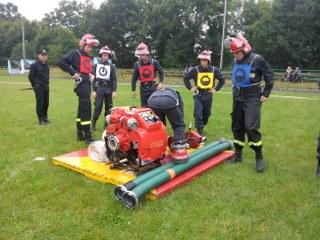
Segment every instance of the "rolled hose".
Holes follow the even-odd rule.
[[[117,186],[114,190],[114,194],[115,198],[119,201],[123,201],[123,194],[131,190],[140,184],[156,175],[165,170],[174,166],[176,164],[172,162],[168,163],[163,165],[162,166],[147,172],[128,182],[122,185]],[[209,144],[200,149],[193,152],[189,155],[189,158],[193,157],[203,152],[220,144],[224,141],[226,141],[224,139],[220,139]]]
[[[139,200],[147,193],[151,190],[159,186],[164,183],[188,170],[193,167],[203,162],[209,158],[216,155],[225,150],[230,149],[234,146],[231,141],[224,141],[208,150],[200,153],[195,156],[190,157],[188,162],[184,164],[178,164],[171,167],[163,171],[157,175],[145,181],[131,190],[124,193],[123,198],[124,205],[128,208],[135,208],[139,205]]]
[[[88,154],[91,159],[95,161],[100,162],[106,163],[110,162],[110,161],[107,156],[106,153],[107,150],[106,149],[105,142],[103,141],[95,141],[91,143],[90,144],[88,147]]]

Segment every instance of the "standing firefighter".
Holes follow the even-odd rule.
[[[151,108],[164,124],[166,123],[166,116],[172,127],[174,132],[173,141],[170,147],[171,151],[171,157],[175,163],[185,163],[188,159],[188,155],[186,150],[187,146],[184,130],[185,130],[184,116],[183,113],[183,101],[178,92],[170,88],[163,88],[152,93],[148,100],[148,104]]]
[[[133,69],[132,84],[132,95],[134,99],[136,96],[136,83],[139,78],[140,82],[140,94],[141,106],[145,107],[148,106],[148,99],[153,92],[163,87],[164,73],[160,64],[158,61],[150,57],[150,52],[146,44],[140,43],[136,49],[135,54],[139,59],[134,65]],[[159,75],[159,82],[157,85],[156,80],[156,75],[157,71]]]
[[[246,39],[242,35],[237,35],[237,37],[229,38],[227,44],[234,56],[235,60],[232,71],[233,91],[232,129],[234,137],[235,157],[232,163],[242,162],[242,150],[245,144],[245,134],[247,135],[250,148],[251,148],[255,151],[256,159],[256,168],[257,172],[263,172],[265,167],[265,162],[263,157],[262,148],[261,133],[259,132],[261,115],[260,112],[262,103],[266,101],[269,96],[273,86],[274,76],[273,72],[269,64],[265,61],[263,57],[257,54],[251,52],[251,47]],[[264,78],[265,84],[264,88],[261,87],[262,76]]]
[[[47,62],[48,55],[46,49],[41,49],[38,53],[38,60],[30,66],[29,79],[36,96],[36,110],[40,126],[41,125],[45,125],[49,123],[48,116],[47,111],[48,113],[49,101],[49,68]]]
[[[74,91],[78,97],[78,110],[76,122],[77,132],[77,138],[80,142],[84,140],[88,144],[93,141],[90,130],[91,120],[91,102],[90,98],[91,90],[90,74],[92,73],[92,58],[88,55],[92,48],[98,46],[99,42],[93,35],[89,34],[85,34],[81,39],[79,43],[81,49],[72,50],[66,55],[62,57],[58,64],[61,69],[70,74],[76,83]]]
[[[200,63],[198,66],[194,67],[190,70],[185,72],[184,83],[187,88],[193,92],[194,104],[194,110],[195,126],[199,134],[203,136],[203,129],[208,122],[209,118],[211,114],[212,102],[212,95],[216,92],[220,90],[224,84],[225,80],[223,75],[220,71],[220,69],[211,65],[211,51],[205,50],[198,55],[198,59]],[[219,83],[215,87],[215,79],[219,79]],[[194,85],[192,86],[190,82],[190,78],[194,80]]]
[[[99,54],[101,58],[101,62],[94,66],[94,72],[95,78],[92,85],[93,92],[92,93],[93,98],[95,98],[94,107],[94,111],[92,119],[92,131],[95,131],[96,127],[96,123],[102,110],[103,101],[105,105],[105,111],[104,116],[110,115],[110,110],[112,107],[113,101],[112,103],[112,98],[116,96],[117,85],[116,70],[114,65],[109,62],[109,60],[112,54],[108,46],[104,46],[104,47],[100,49]]]

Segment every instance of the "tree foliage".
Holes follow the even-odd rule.
[[[61,0],[58,7],[49,13],[40,21],[31,22],[22,17],[15,5],[11,3],[0,4],[0,57],[19,57],[21,53],[21,27],[23,23],[26,31],[27,57],[33,56],[37,48],[48,47],[53,62],[70,48],[76,47],[78,39],[84,34],[89,32],[94,34],[103,45],[107,45],[116,52],[116,64],[121,67],[131,67],[135,59],[134,50],[140,41],[145,41],[150,47],[153,55],[160,60],[165,67],[182,67],[188,64],[194,64],[198,53],[203,49],[211,49],[213,53],[213,63],[218,66],[220,57],[223,9],[224,1],[198,0],[108,0],[96,8],[92,1]],[[284,68],[289,64],[306,68],[315,68],[320,67],[320,44],[318,37],[320,30],[320,0],[227,0],[228,6],[226,33],[230,35],[239,31],[245,34],[255,51],[261,54],[276,68]],[[232,63],[232,55],[225,50],[224,57],[226,67]]]

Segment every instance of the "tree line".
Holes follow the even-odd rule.
[[[30,21],[21,15],[17,6],[11,3],[0,3],[0,55],[1,65],[5,64],[7,58],[22,58],[22,33],[21,28],[24,24],[26,45],[26,57],[35,58],[37,49],[44,47],[48,49],[50,56],[50,64],[55,64],[60,57],[71,49],[77,47],[79,38],[85,33],[92,33],[99,39],[102,45],[107,44],[115,51],[116,55],[115,61],[118,67],[131,67],[134,61],[134,50],[140,41],[144,41],[150,46],[153,55],[167,68],[180,68],[196,62],[196,57],[201,49],[211,49],[213,53],[213,64],[219,65],[224,4],[224,0],[107,0],[96,8],[92,1],[79,2],[72,0],[61,0],[58,7],[47,13],[41,21]],[[246,36],[256,52],[263,54],[274,68],[284,68],[288,65],[298,66],[304,68],[320,68],[320,42],[318,38],[320,30],[320,0],[227,0],[227,12],[226,35],[232,35],[240,31]],[[224,67],[230,66],[233,60],[231,55],[225,50],[224,57]]]

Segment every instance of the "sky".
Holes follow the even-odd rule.
[[[18,9],[21,14],[29,20],[40,20],[44,17],[45,13],[49,13],[49,12],[53,11],[53,9],[58,7],[60,0],[4,0],[6,1],[0,0],[1,3],[5,3],[10,2],[18,6]],[[99,7],[102,2],[104,2],[104,0],[93,0],[95,7]],[[77,2],[82,2],[85,0],[77,0]]]

